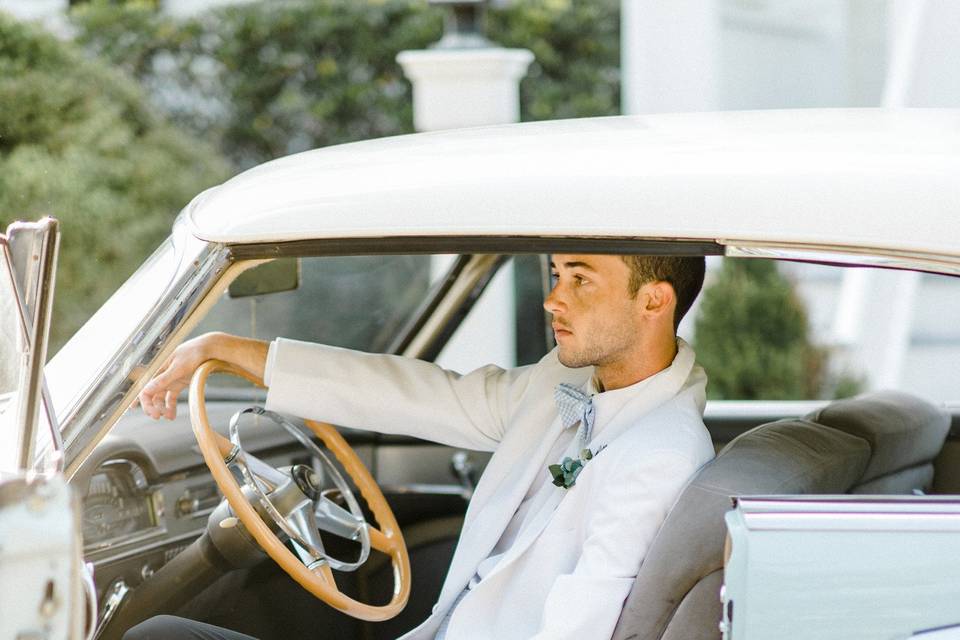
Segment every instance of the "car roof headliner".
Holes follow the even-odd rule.
[[[308,151],[263,164],[199,195],[184,211],[193,234],[206,241],[237,245],[323,239],[444,236],[617,237],[667,238],[736,244],[764,242],[960,255],[960,110],[911,110],[800,110],[654,115],[539,122],[399,136]]]

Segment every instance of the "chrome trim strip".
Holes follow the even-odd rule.
[[[96,588],[93,574],[95,569],[92,563],[85,562],[81,570],[81,578],[87,603],[86,611],[87,619],[87,630],[84,636],[84,640],[93,640],[100,626],[97,622],[98,612]]]
[[[460,254],[442,278],[432,286],[426,298],[410,318],[387,348],[386,353],[393,354],[402,353],[413,339],[419,334],[424,325],[461,276],[462,272],[470,262],[472,256]]]
[[[840,246],[805,245],[801,243],[772,243],[721,239],[717,241],[725,245],[724,256],[731,257],[773,259],[852,266],[863,266],[890,269],[922,271],[960,276],[960,259],[954,256],[877,248]]]
[[[746,400],[707,400],[704,415],[704,421],[730,419],[755,419],[762,420],[786,418],[791,418],[805,415],[829,405],[828,400],[772,400],[768,401]]]
[[[94,543],[84,547],[84,554],[94,554],[105,549],[116,546],[124,546],[141,542],[165,535],[167,532],[166,526],[158,525],[129,536],[119,536]]]
[[[123,579],[119,579],[113,584],[109,593],[106,598],[100,614],[100,619],[97,625],[94,633],[94,637],[99,637],[117,612],[128,594],[131,590]]]
[[[157,300],[150,312],[142,319],[128,344],[111,358],[62,421],[66,475],[71,478],[76,472],[87,452],[91,451],[109,429],[112,417],[116,414],[140,377],[133,372],[141,368],[150,368],[176,332],[214,286],[230,262],[229,252],[224,246],[207,244],[201,250],[196,259],[187,265],[181,265],[174,281]]]
[[[484,282],[501,263],[502,256],[494,254],[473,255],[469,262],[463,266],[462,272],[443,297],[437,304],[433,313],[423,324],[419,332],[413,336],[400,355],[415,357],[421,357],[431,346],[439,334],[444,330],[466,300],[470,298],[477,286]]]
[[[47,403],[46,409],[54,447],[60,444],[56,429],[56,418],[50,405],[45,386],[43,371],[46,360],[51,306],[53,300],[59,241],[59,222],[54,218],[46,217],[37,222],[15,222],[7,228],[6,243],[12,254],[26,251],[30,266],[25,273],[11,272],[24,314],[20,317],[24,322],[29,344],[26,366],[27,370],[26,389],[22,390],[24,399],[19,408],[18,423],[22,429],[18,443],[17,464],[19,469],[28,470],[33,469],[36,432],[42,404]],[[56,459],[56,471],[59,471],[60,459]],[[17,266],[14,260],[10,268]]]
[[[127,559],[131,557],[142,555],[156,550],[166,546],[174,545],[187,540],[194,539],[202,535],[206,527],[206,522],[203,526],[193,531],[188,532],[162,540],[157,541],[148,545],[134,549],[128,549],[116,554],[93,560],[92,564],[97,568],[103,565]]]
[[[449,484],[410,483],[406,484],[399,484],[381,485],[381,489],[384,494],[411,495],[429,495],[458,496],[468,501],[472,492],[459,485]]]

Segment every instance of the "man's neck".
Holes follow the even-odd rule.
[[[678,352],[677,342],[675,336],[671,339],[658,341],[649,345],[638,354],[623,358],[605,365],[598,365],[595,372],[598,391],[610,391],[626,387],[641,381],[665,369],[671,365]]]

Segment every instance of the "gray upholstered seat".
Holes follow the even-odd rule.
[[[725,532],[723,515],[731,506],[730,496],[765,494],[809,494],[863,492],[905,493],[928,485],[932,479],[931,462],[942,446],[949,427],[949,416],[923,400],[897,392],[881,392],[835,402],[804,418],[764,424],[736,438],[698,472],[677,501],[648,550],[613,636],[614,640],[694,640],[719,638],[720,602]]]

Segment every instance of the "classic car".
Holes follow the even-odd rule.
[[[263,338],[283,336],[430,360],[460,371],[493,361],[506,366],[535,361],[553,346],[541,302],[550,285],[546,256],[553,252],[714,256],[738,260],[774,259],[786,269],[917,271],[954,299],[960,266],[960,111],[809,110],[805,111],[664,115],[545,122],[403,136],[320,149],[268,162],[199,195],[179,214],[169,238],[51,360],[45,370],[54,435],[37,441],[35,455],[20,470],[55,466],[79,499],[84,559],[92,569],[97,605],[90,635],[107,640],[154,613],[179,613],[261,637],[393,638],[425,618],[439,591],[471,494],[489,454],[262,411],[264,391],[216,362],[202,367],[175,421],[155,423],[133,405],[140,389],[177,345],[191,336],[215,329]],[[705,419],[719,453],[686,488],[650,548],[613,638],[894,638],[949,633],[960,621],[956,580],[957,504],[947,496],[960,493],[958,407],[911,391],[869,392],[856,398],[708,402]],[[291,477],[311,500],[290,499]]]

